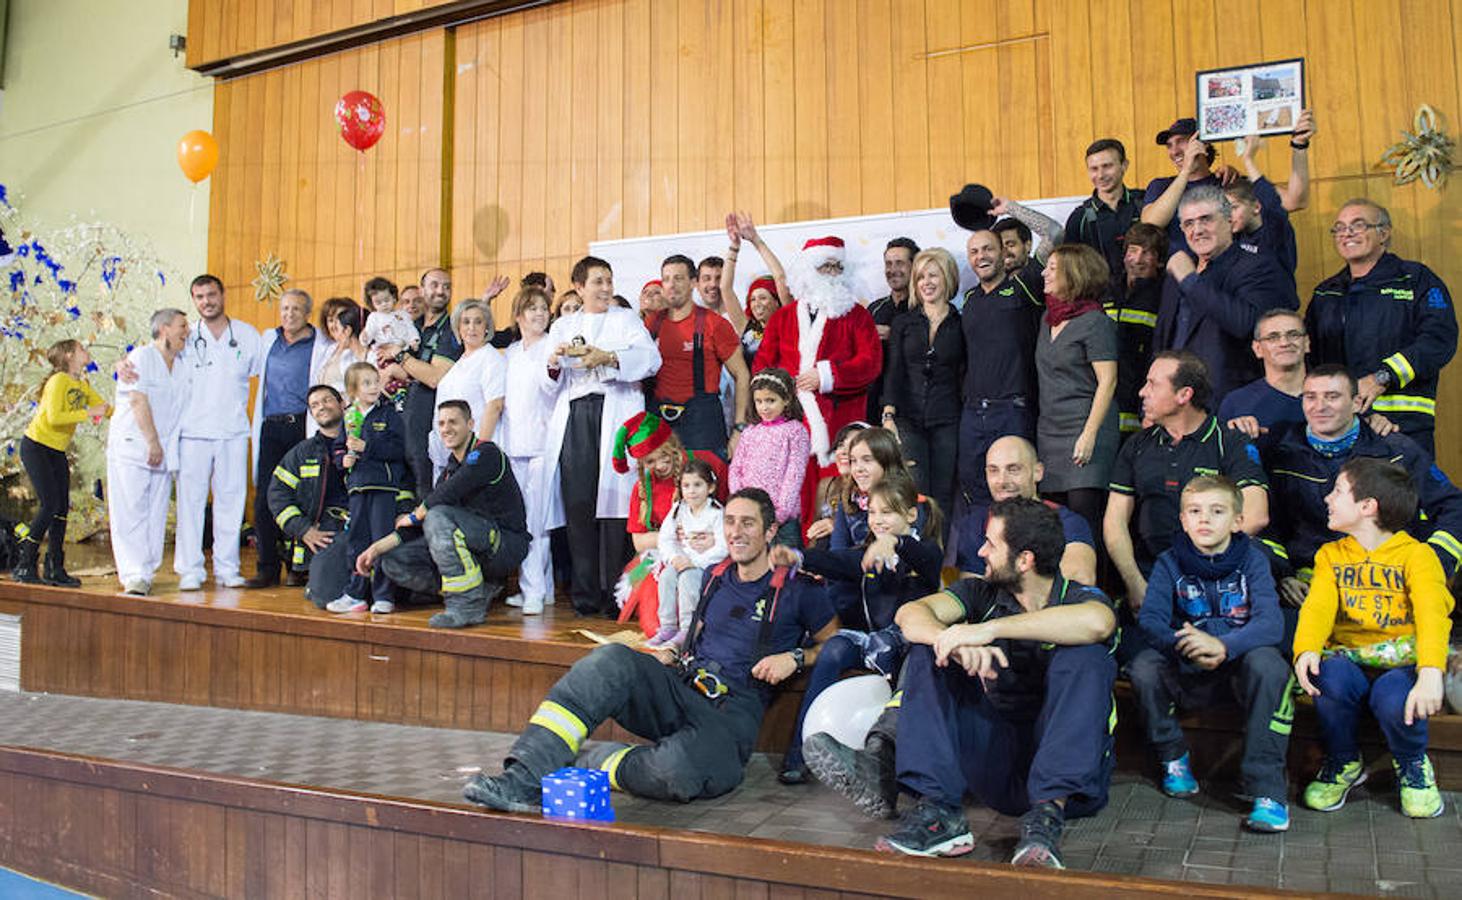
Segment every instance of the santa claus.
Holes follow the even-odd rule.
[[[851,280],[844,271],[845,243],[835,236],[809,239],[789,268],[787,282],[796,302],[778,309],[766,324],[763,341],[754,361],[754,371],[776,367],[794,374],[800,402],[810,431],[812,451],[822,475],[835,474],[831,438],[846,424],[862,419],[867,410],[867,392],[882,367],[882,350],[874,319],[853,293]]]

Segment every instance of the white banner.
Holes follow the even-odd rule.
[[[883,252],[889,240],[902,236],[911,238],[922,248],[940,246],[950,251],[958,262],[961,275],[961,293],[976,283],[967,263],[965,244],[970,233],[955,224],[946,208],[758,226],[759,234],[786,267],[809,238],[834,235],[846,241],[848,271],[854,276],[859,296],[867,301],[889,293],[883,274]],[[669,255],[680,253],[698,261],[712,255],[724,257],[728,246],[727,234],[724,230],[696,232],[592,242],[588,252],[608,261],[614,269],[616,291],[637,307],[639,291],[646,282],[660,277],[660,263]],[[738,260],[735,288],[741,298],[752,280],[768,271],[754,248],[744,241]],[[1085,196],[1019,201],[1064,224],[1070,212],[1084,200]]]

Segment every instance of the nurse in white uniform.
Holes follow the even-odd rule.
[[[461,355],[438,381],[435,400],[438,408],[447,400],[461,400],[469,405],[477,430],[477,441],[491,441],[495,438],[504,405],[506,365],[503,355],[488,343],[493,334],[491,308],[482,300],[472,299],[459,304],[452,314],[452,328],[463,348]],[[433,462],[433,483],[447,464],[448,452],[434,428],[428,435],[428,454]]]
[[[240,535],[248,484],[250,422],[248,417],[249,379],[259,371],[261,339],[255,327],[227,316],[223,286],[215,276],[203,274],[193,280],[190,291],[201,320],[190,328],[181,358],[194,385],[183,417],[179,450],[174,568],[180,577],[180,590],[198,590],[206,578],[203,538],[204,517],[211,489],[213,501],[213,569],[216,584],[223,587],[243,586],[239,557]]]
[[[519,593],[506,599],[509,606],[521,607],[525,615],[537,615],[554,599],[554,587],[547,521],[545,431],[554,409],[556,394],[544,390],[542,385],[550,344],[546,334],[551,319],[549,294],[541,288],[528,285],[516,297],[512,309],[522,338],[509,346],[505,352],[507,392],[497,443],[509,459],[525,502],[526,521],[531,543],[519,573]]]
[[[119,578],[127,594],[149,594],[154,575],[161,564],[171,483],[178,466],[178,446],[182,416],[188,400],[190,375],[180,356],[188,335],[188,319],[180,309],[162,309],[151,316],[152,341],[133,350],[127,358],[137,377],[130,383],[119,379],[107,445],[107,473],[106,492],[112,545]]]

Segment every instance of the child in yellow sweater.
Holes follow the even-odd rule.
[[[77,426],[89,418],[97,422],[109,412],[106,403],[83,377],[92,361],[87,349],[74,339],[58,341],[46,353],[53,370],[43,385],[35,413],[20,442],[20,457],[39,502],[33,522],[15,526],[21,555],[12,572],[15,581],[77,588],[81,583],[64,571],[63,545],[69,512],[70,468],[65,454]],[[41,540],[50,539],[43,573],[36,572]]]
[[[1301,610],[1294,642],[1295,672],[1300,686],[1314,699],[1326,752],[1325,764],[1303,795],[1307,806],[1324,812],[1341,808],[1350,790],[1366,778],[1356,735],[1357,719],[1368,703],[1392,752],[1403,812],[1414,819],[1440,816],[1444,806],[1427,753],[1427,718],[1441,711],[1453,602],[1435,552],[1401,530],[1415,515],[1418,493],[1404,469],[1381,458],[1355,458],[1343,466],[1326,501],[1329,527],[1347,536],[1322,546],[1315,557],[1314,578]]]

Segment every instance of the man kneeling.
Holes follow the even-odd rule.
[[[772,688],[813,663],[819,648],[840,626],[822,590],[771,567],[767,551],[777,528],[775,508],[766,492],[752,487],[733,494],[724,507],[724,527],[730,560],[710,569],[680,657],[667,647],[652,655],[621,645],[605,645],[579,661],[549,692],[510,751],[501,776],[474,776],[463,791],[468,800],[494,809],[517,812],[540,811],[541,777],[572,763],[607,771],[612,787],[648,798],[685,801],[722,795],[741,783]],[[649,745],[600,744],[580,756],[580,745],[599,724],[610,718],[653,743]],[[813,645],[802,647],[807,633],[812,634]]]
[[[1110,600],[1098,589],[1070,582],[1058,573],[1065,542],[1059,515],[1040,501],[1021,498],[997,502],[991,506],[982,555],[988,568],[985,579],[965,578],[955,587],[902,607],[896,619],[911,647],[905,666],[902,708],[898,723],[896,764],[899,787],[919,798],[895,832],[878,840],[878,849],[922,856],[953,856],[969,852],[974,845],[962,807],[966,793],[1004,815],[1022,815],[1022,834],[1011,862],[1018,865],[1062,867],[1057,848],[1065,816],[1090,816],[1106,805],[1113,762],[1112,745],[1115,617]]]
[[[419,593],[442,593],[445,610],[432,616],[428,625],[437,628],[460,628],[483,623],[491,598],[501,589],[507,576],[518,569],[526,555],[531,539],[527,531],[524,500],[506,455],[493,443],[477,441],[469,405],[461,400],[445,400],[437,407],[437,431],[450,456],[432,491],[415,510],[398,518],[394,530],[367,547],[355,561],[356,572],[366,576],[378,562],[392,583]]]

